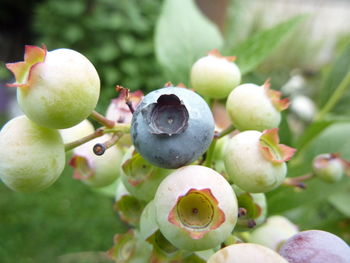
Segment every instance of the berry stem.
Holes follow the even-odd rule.
[[[96,129],[95,132],[82,138],[67,144],[65,144],[65,150],[66,152],[71,150],[93,139],[101,136],[105,133],[104,132],[102,128],[98,128],[100,129]]]
[[[233,124],[232,124],[224,130],[220,132],[218,132],[214,135],[214,139],[218,139],[223,137],[227,135],[235,130],[235,128]]]
[[[344,94],[347,90],[347,89],[350,85],[350,71],[349,71],[341,82],[328,101],[320,111],[315,119],[319,121],[323,119],[332,109],[336,104],[344,95]]]
[[[106,117],[95,111],[93,111],[90,116],[90,117],[98,122],[102,125],[108,128],[113,128],[115,124],[115,122],[108,119]]]
[[[313,173],[309,173],[298,177],[294,177],[285,179],[283,183],[284,185],[289,186],[296,187],[302,189],[306,189],[307,185],[303,182],[310,179],[314,177],[314,175]]]
[[[212,163],[212,159],[213,157],[214,151],[216,144],[217,140],[214,139],[211,144],[209,148],[206,153],[205,158],[205,160],[203,165],[207,167],[211,167]]]
[[[104,129],[104,133],[114,133],[119,132],[126,133],[130,133],[130,123],[115,123],[115,125],[113,127]]]

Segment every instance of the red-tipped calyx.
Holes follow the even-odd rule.
[[[282,95],[283,94],[279,91],[274,90],[270,89],[271,83],[270,84],[270,79],[267,79],[263,85],[265,89],[267,95],[270,99],[275,108],[279,111],[282,111],[288,108],[290,103],[288,98],[281,99]]]
[[[13,63],[7,63],[6,66],[13,74],[15,77],[15,83],[7,84],[8,87],[14,87],[27,88],[29,87],[30,75],[32,69],[36,64],[44,62],[47,52],[47,50],[45,46],[42,48],[35,46],[26,45],[25,48],[24,61]]]
[[[209,53],[208,51],[208,55],[211,55],[216,57],[219,58],[225,59],[230,62],[234,62],[236,60],[236,56],[224,56],[220,53],[218,49],[215,49],[211,50]]]
[[[274,163],[282,163],[287,161],[290,160],[296,151],[296,149],[285,145],[283,144],[279,144],[278,128],[272,128],[274,129],[265,130],[261,136],[260,139],[260,148],[265,158],[270,161]]]
[[[193,239],[201,239],[207,233],[218,228],[225,220],[225,215],[223,211],[219,208],[217,199],[213,195],[209,188],[201,189],[195,189],[191,188],[185,195],[179,196],[176,203],[170,212],[168,216],[168,221],[173,224],[185,230],[189,235]]]

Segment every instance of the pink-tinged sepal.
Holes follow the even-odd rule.
[[[209,53],[208,51],[208,55],[211,55],[216,57],[219,58],[225,59],[230,62],[234,62],[236,60],[236,56],[224,56],[220,53],[218,49],[215,49],[211,50]]]
[[[272,128],[274,129],[265,130],[261,136],[260,139],[260,148],[262,152],[262,153],[266,159],[274,163],[282,163],[287,161],[290,160],[296,151],[296,149],[285,145],[283,144],[279,144],[278,128]]]
[[[6,85],[9,87],[13,87],[28,88],[29,86],[30,73],[32,68],[38,63],[44,62],[47,52],[47,50],[45,46],[42,48],[34,46],[26,45],[25,48],[24,61],[19,62],[15,63],[7,63],[6,66],[13,74],[15,78],[15,83],[9,84]]]
[[[270,89],[271,84],[270,83],[270,79],[266,80],[263,86],[264,86],[267,96],[269,97],[272,103],[277,110],[281,112],[282,111],[288,108],[290,103],[288,98],[281,99],[282,95],[283,94],[279,91],[274,90]]]
[[[191,238],[195,240],[203,238],[206,233],[216,229],[225,222],[225,213],[219,208],[217,199],[213,195],[209,188],[201,189],[197,189],[191,188],[185,195],[179,196],[176,203],[168,215],[168,221],[186,231]]]
[[[74,155],[70,160],[68,164],[72,167],[74,168],[73,177],[74,179],[81,180],[85,180],[90,177],[94,175],[94,170],[92,166],[87,158],[79,155]]]
[[[141,101],[144,96],[143,92],[139,90],[132,92],[129,93],[126,89],[122,89],[119,96],[115,99],[112,100],[111,103],[108,108],[106,116],[109,119],[114,121],[118,123],[130,123],[132,118],[132,113],[130,112],[130,108],[129,108],[126,103],[126,99],[130,101],[134,109],[136,109],[136,108]]]

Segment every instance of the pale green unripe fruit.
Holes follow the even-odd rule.
[[[238,244],[230,245],[218,251],[212,256],[208,259],[207,263],[255,263],[259,262],[270,263],[289,263],[276,252],[266,247],[257,244],[247,243]]]
[[[241,74],[239,69],[235,63],[230,61],[224,57],[219,57],[215,55],[209,54],[208,56],[201,58],[192,66],[191,73],[191,83],[194,90],[203,96],[211,98],[223,98],[227,97],[232,90],[240,83],[241,79]]]
[[[281,114],[272,103],[271,99],[268,97],[265,86],[260,86],[253,84],[242,84],[234,89],[229,96],[226,103],[226,109],[235,127],[241,131],[248,130],[254,130],[261,131],[278,127],[281,120]]]
[[[7,186],[13,190],[20,192],[34,192],[42,190],[53,184],[58,178],[64,169],[65,163],[65,154],[64,147],[62,140],[58,131],[51,129],[40,127],[23,115],[9,121],[2,129],[0,133],[0,178]]]
[[[154,199],[154,203],[156,210],[156,219],[160,230],[167,240],[177,247],[185,250],[196,251],[209,249],[219,245],[230,235],[237,221],[238,210],[236,197],[230,184],[217,172],[207,167],[195,165],[190,165],[178,169],[166,177],[159,186]]]
[[[331,154],[320,154],[314,158],[312,165],[313,173],[319,178],[326,182],[330,183],[334,183],[340,180],[345,172],[344,165],[342,159],[335,155]]]
[[[48,52],[44,49],[31,46],[26,46],[25,57],[25,62],[14,63],[6,65],[16,75],[16,83],[11,85],[18,87],[17,92],[17,99],[20,107],[27,117],[41,126],[58,129],[62,129],[72,127],[88,117],[94,109],[98,101],[100,89],[100,82],[98,74],[92,63],[84,56],[78,52],[70,49],[58,49]],[[27,67],[22,67],[20,63],[24,63]]]
[[[291,237],[299,232],[297,226],[295,225],[286,218],[282,216],[272,216],[267,219],[266,223],[253,230],[250,236],[250,242],[259,244],[270,248],[276,251],[279,251],[280,247],[283,245],[284,241]]]
[[[256,131],[246,131],[238,134],[231,138],[226,148],[225,167],[229,177],[236,185],[247,192],[256,193],[268,192],[278,187],[284,181],[287,171],[287,167],[285,162],[275,163],[267,159],[263,154],[260,147],[260,138],[263,133]]]

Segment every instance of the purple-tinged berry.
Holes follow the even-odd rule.
[[[309,230],[307,231],[303,231],[293,236],[286,241],[282,247],[279,252],[289,263],[321,263],[350,263],[350,248],[346,242],[337,236],[331,233],[325,231],[317,230]]]

